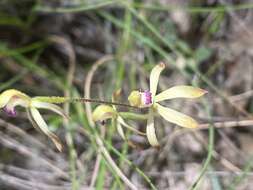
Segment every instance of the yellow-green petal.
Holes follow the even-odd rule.
[[[182,127],[189,128],[196,128],[198,125],[198,123],[192,118],[184,114],[174,110],[160,105],[156,103],[155,106],[157,109],[158,114],[159,114],[166,120],[170,122],[178,125]]]
[[[105,105],[100,105],[93,111],[92,115],[93,121],[101,121],[112,118],[116,117],[117,113],[111,106]]]
[[[117,125],[116,123],[117,130],[122,139],[126,140],[126,139],[123,128],[122,127],[121,123],[117,120]]]
[[[155,96],[155,102],[159,102],[165,100],[176,98],[197,98],[202,96],[207,93],[207,91],[196,87],[191,86],[187,86],[181,85],[183,86],[179,85],[181,86],[175,86],[164,91]]]
[[[31,106],[36,108],[43,109],[47,109],[52,111],[60,115],[66,119],[68,119],[68,117],[64,112],[62,108],[56,105],[51,103],[38,101],[36,98],[36,100],[32,99],[31,102]]]
[[[159,143],[156,136],[154,124],[154,116],[153,111],[151,108],[149,111],[147,123],[146,132],[147,138],[151,146],[158,147],[159,145]]]
[[[122,117],[120,116],[117,117],[117,122],[121,124],[121,125],[134,132],[140,135],[144,135],[145,137],[146,134],[138,130],[126,123]]]
[[[17,90],[13,89],[8,89],[10,90],[6,90],[0,94],[0,108],[1,108],[5,107],[8,102],[9,102],[11,98],[15,96],[16,97],[21,99],[25,101],[24,102],[28,104],[28,103],[30,99],[30,97],[23,93]],[[24,106],[23,103],[22,106]]]
[[[63,147],[58,137],[48,129],[48,127],[46,123],[37,109],[33,107],[32,106],[29,110],[28,115],[31,121],[35,128],[38,128],[46,135],[52,140],[56,147],[60,152],[62,151]],[[35,126],[36,125],[38,126]]]
[[[151,92],[153,97],[155,96],[157,89],[158,82],[160,74],[165,67],[165,64],[161,62],[162,63],[157,64],[152,70],[150,74],[150,92]]]

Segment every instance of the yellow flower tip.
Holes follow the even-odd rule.
[[[128,97],[128,100],[131,106],[133,106],[140,107],[142,103],[141,102],[141,93],[138,91],[132,91]]]
[[[119,89],[115,91],[114,90],[113,95],[114,99],[118,99],[116,98],[120,97],[122,90],[123,89]]]
[[[188,115],[189,119],[185,126],[181,126],[189,129],[194,129],[198,128],[199,125],[197,121],[191,117],[189,116]]]
[[[92,116],[93,121],[102,121],[112,118],[116,117],[117,113],[111,106],[105,105],[101,105],[97,107],[95,107],[97,108],[93,111]]]
[[[50,137],[53,142],[54,143],[56,147],[59,152],[63,152],[63,146],[61,142],[57,136],[55,134],[53,138],[52,136]]]
[[[186,93],[188,93],[189,98],[198,98],[208,93],[209,92],[205,90],[200,88],[194,87],[188,87],[190,88],[188,92],[186,89]]]
[[[118,100],[120,98],[122,90],[121,89],[121,88],[113,92],[112,99],[113,102]],[[116,109],[115,106],[111,106],[115,109]]]
[[[63,146],[61,145],[56,148],[60,151],[58,152],[63,152]]]
[[[195,121],[195,122],[191,124],[193,125],[189,125],[189,128],[193,129],[198,128],[199,124]]]
[[[204,95],[209,93],[207,90],[201,89],[203,94]]]
[[[187,122],[185,126],[182,125],[182,127],[189,128],[189,129],[193,129],[198,128],[199,125],[198,125],[197,121],[190,117],[188,118],[190,118],[188,122]]]
[[[195,88],[197,89],[195,95],[196,97],[200,97],[208,93],[208,91],[200,88]]]
[[[164,69],[165,68],[165,64],[162,62],[161,62],[155,66],[151,71],[150,76],[150,91],[153,96],[157,95],[156,94],[159,78],[159,77],[161,73]]]
[[[162,68],[160,69],[164,69],[166,65],[165,64],[164,62],[160,62],[158,65]]]

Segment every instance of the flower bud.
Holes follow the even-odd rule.
[[[104,121],[104,120],[116,117],[117,113],[111,106],[105,105],[100,105],[93,111],[92,115],[93,121]]]
[[[141,93],[138,91],[132,91],[128,97],[128,100],[131,106],[141,107],[140,106],[142,105],[141,100]]]

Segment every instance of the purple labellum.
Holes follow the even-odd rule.
[[[141,98],[144,105],[148,105],[152,104],[152,93],[150,91],[146,90],[145,91],[141,93]]]
[[[3,109],[5,113],[8,113],[6,114],[12,117],[15,117],[17,114],[15,110],[13,109],[9,109],[6,107],[3,108]]]

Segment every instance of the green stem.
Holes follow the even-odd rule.
[[[132,106],[128,104],[116,102],[108,101],[94,99],[80,98],[72,98],[68,100],[71,102],[83,102],[81,103],[88,102],[101,104],[114,105],[128,107],[137,109],[141,109],[135,106]]]
[[[36,96],[38,97],[34,97],[33,100],[43,101],[48,103],[63,104],[61,103],[71,102],[71,103],[75,102],[79,102],[83,103],[88,102],[102,104],[112,105],[128,107],[137,109],[141,109],[135,106],[132,106],[128,104],[117,102],[107,101],[94,99],[82,98],[74,98],[66,97],[50,96],[51,97],[43,96]]]
[[[253,157],[253,155],[251,155],[248,162],[246,164],[243,169],[243,170],[242,174],[234,178],[232,182],[230,184],[228,188],[228,190],[235,190],[238,185],[244,180],[245,180],[246,175],[250,172],[253,166],[253,161],[252,163]]]
[[[109,149],[116,155],[121,159],[125,161],[125,163],[132,167],[133,169],[139,173],[150,186],[152,190],[157,190],[157,189],[151,180],[145,173],[144,171],[143,171],[137,166],[132,162],[129,160],[123,155],[115,148],[109,144],[109,143],[105,141],[104,143],[107,145],[108,149]]]
[[[46,12],[63,13],[68,13],[79,12],[88,11],[101,8],[106,7],[110,5],[116,4],[118,2],[114,0],[108,0],[103,2],[91,4],[83,4],[75,7],[65,8],[64,7],[54,8],[43,6],[38,5],[34,7],[33,11],[38,12]]]
[[[212,158],[213,154],[214,146],[214,128],[210,122],[209,131],[209,137],[208,150],[208,154],[200,173],[197,179],[193,184],[190,189],[192,190],[196,190],[202,178],[206,172],[210,163],[211,163]],[[206,110],[209,118],[211,121],[211,111],[208,105],[208,104],[206,104]]]
[[[124,119],[139,120],[147,120],[148,116],[148,114],[140,114],[129,112],[119,112],[119,115],[123,117]]]
[[[132,7],[140,9],[145,9],[151,11],[164,11],[169,12],[167,11],[183,10],[187,12],[194,13],[202,13],[223,12],[227,12],[228,10],[235,11],[246,10],[251,9],[253,8],[253,4],[252,3],[248,3],[236,5],[222,5],[210,7],[198,6],[171,6],[173,5],[165,6],[164,6],[152,4],[134,3],[136,2],[132,3]],[[39,5],[34,7],[33,11],[38,12],[43,12],[64,13],[68,13],[81,12],[88,11],[101,8],[105,8],[115,4],[120,8],[121,8],[120,3],[118,3],[118,1],[111,0],[103,2],[89,5],[85,4],[80,4],[79,6],[73,7],[66,7],[52,8],[44,6]]]

